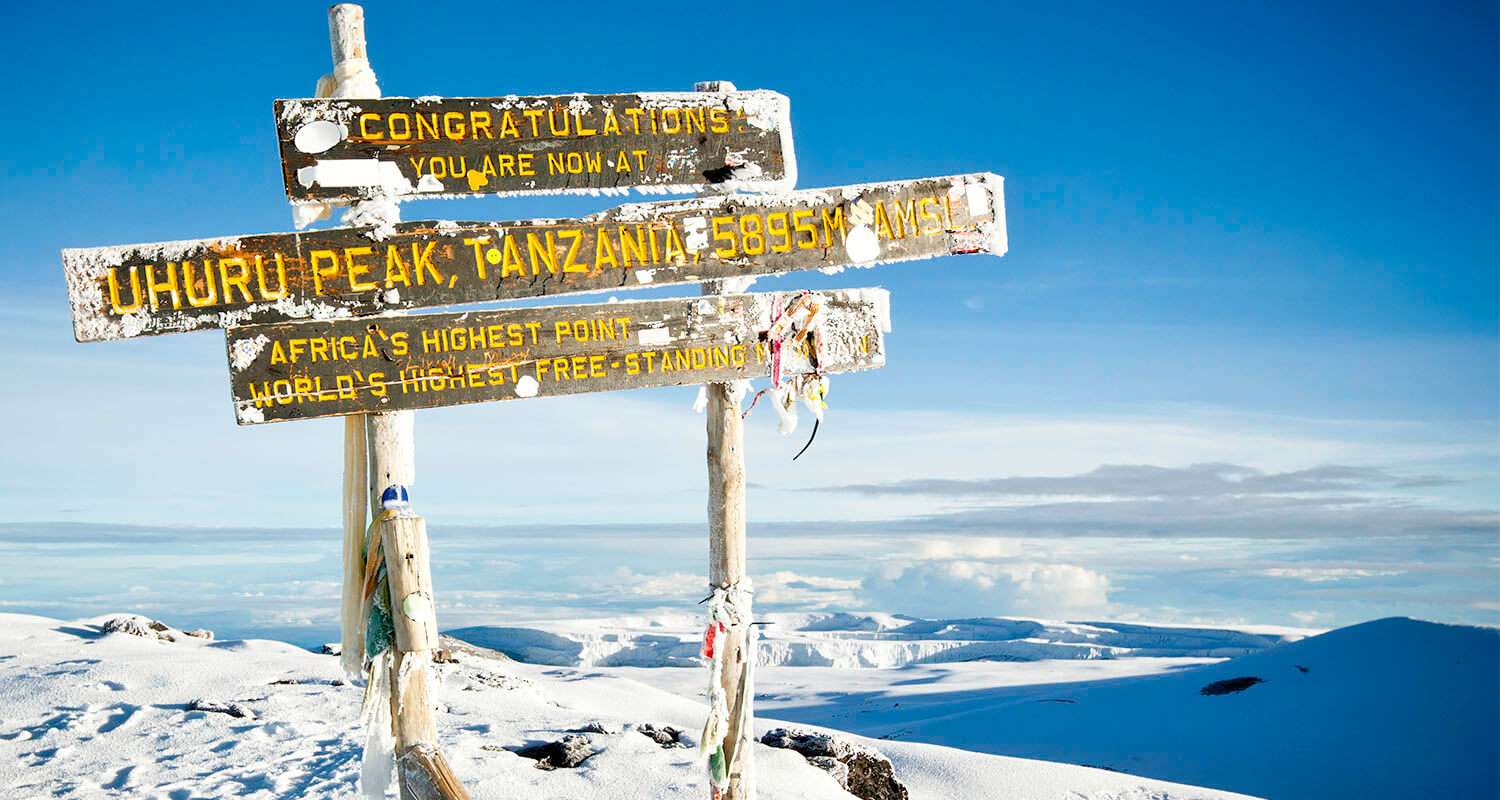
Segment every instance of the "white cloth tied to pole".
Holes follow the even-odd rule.
[[[753,717],[749,687],[753,686],[753,668],[756,652],[754,628],[750,625],[753,593],[749,578],[728,588],[713,586],[709,601],[709,620],[705,632],[701,654],[708,659],[710,673],[709,696],[709,711],[699,743],[699,756],[708,760],[709,780],[717,792],[725,787],[734,765],[725,759],[723,744],[730,730],[731,707],[739,708],[738,729],[744,731]],[[730,698],[722,685],[725,662],[731,652],[729,632],[748,626],[750,630],[747,637],[746,674],[741,684],[741,697]],[[749,754],[741,749],[735,753],[737,759],[749,758]],[[746,798],[754,798],[753,789],[747,789]]]
[[[784,435],[794,432],[798,424],[797,404],[799,400],[808,407],[818,421],[822,422],[829,385],[829,379],[816,369],[822,344],[822,326],[827,317],[827,298],[817,292],[803,291],[792,296],[783,309],[784,296],[778,293],[772,299],[771,324],[765,333],[770,349],[772,386],[757,393],[744,414],[748,415],[763,394],[770,392],[774,411],[778,417],[778,432]],[[790,377],[785,377],[783,365],[783,349],[789,345],[793,347],[807,346],[815,371]]]

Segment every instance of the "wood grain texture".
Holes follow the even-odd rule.
[[[430,557],[425,520],[415,514],[382,519],[380,523],[383,551],[386,555],[387,572],[397,649],[405,653],[434,650],[439,647],[439,640],[431,580]]]
[[[470,796],[456,777],[451,767],[437,747],[428,745],[416,745],[406,749],[397,761],[401,783],[400,788],[402,800],[469,800]]]
[[[706,411],[708,483],[709,559],[709,583],[726,589],[745,584],[747,558],[745,473],[743,424],[739,402],[732,397],[730,385],[710,382],[705,388],[708,400]],[[731,626],[722,634],[718,644],[726,653],[719,681],[730,704],[723,747],[729,770],[723,800],[748,800],[747,774],[753,771],[753,720],[744,718],[742,703],[754,693],[748,664],[750,626],[748,617],[742,625]]]
[[[226,337],[236,418],[240,424],[648,387],[727,381],[770,374],[769,348],[764,339],[776,303],[786,298],[767,293],[698,298],[274,324],[230,329]],[[879,288],[825,292],[827,316],[818,350],[784,348],[785,374],[846,372],[884,365],[884,332],[889,328],[888,294]]]
[[[567,94],[523,97],[457,98],[309,99],[279,100],[274,104],[286,192],[294,202],[360,198],[378,194],[448,197],[488,194],[548,194],[632,189],[686,193],[708,186],[731,184],[750,191],[778,191],[794,187],[796,169],[790,134],[788,99],[773,92],[759,90],[712,93]]]
[[[578,219],[481,222],[422,221],[396,224],[390,231],[350,228],[63,251],[77,339],[91,341],[301,319],[329,319],[435,306],[627,289],[848,266],[866,266],[966,253],[1005,253],[1005,230],[1001,178],[982,173],[765,195],[734,195],[623,206]]]

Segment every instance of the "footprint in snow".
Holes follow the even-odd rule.
[[[100,785],[100,788],[109,791],[120,791],[129,787],[132,774],[136,768],[135,764],[119,769],[111,780]]]
[[[100,734],[110,733],[123,727],[129,723],[140,708],[139,706],[123,703],[114,705],[115,713],[111,714],[100,726],[97,731]]]

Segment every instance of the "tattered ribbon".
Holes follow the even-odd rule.
[[[377,514],[366,532],[360,595],[362,615],[364,621],[363,650],[365,689],[362,701],[362,721],[367,733],[361,768],[361,792],[367,798],[382,798],[389,783],[394,763],[395,742],[392,733],[391,706],[392,692],[399,692],[400,686],[393,686],[390,676],[395,649],[394,613],[391,606],[387,568],[383,554],[381,531],[383,523],[401,515],[410,504],[405,487],[391,487],[400,490],[393,496],[390,488],[382,496],[382,510]]]
[[[699,756],[707,758],[708,776],[716,799],[727,786],[733,764],[727,760],[724,743],[729,731],[731,704],[722,684],[725,661],[731,654],[725,638],[731,630],[747,626],[751,608],[751,592],[746,581],[727,588],[714,586],[709,599],[709,620],[705,630],[701,652],[710,666],[709,711],[699,743]],[[748,648],[746,669],[736,690],[735,705],[739,710],[738,722],[742,731],[752,717],[747,689],[755,656],[754,628],[749,626]],[[745,757],[744,752],[737,752],[737,757]]]
[[[799,398],[815,415],[814,429],[808,441],[792,460],[797,460],[808,449],[815,438],[825,409],[828,380],[820,371],[820,355],[823,343],[821,322],[826,300],[821,295],[810,291],[803,291],[793,296],[783,309],[783,296],[779,294],[772,297],[771,324],[764,334],[771,352],[771,370],[772,386],[756,392],[741,418],[747,418],[764,394],[771,392],[779,421],[779,429],[784,434],[796,430],[795,406]],[[814,372],[787,379],[784,374],[782,354],[786,346],[800,347],[810,343],[809,359]]]

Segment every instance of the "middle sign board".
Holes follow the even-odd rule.
[[[247,326],[228,330],[226,338],[233,400],[239,424],[638,388],[731,381],[772,375],[827,374],[881,367],[885,360],[884,333],[889,330],[889,298],[884,289],[857,289],[817,293],[752,293],[660,300],[479,311],[453,314],[396,315]],[[818,321],[796,337],[778,337],[776,331],[812,318]]]
[[[626,205],[579,219],[542,219],[507,222],[408,222],[385,228],[346,228],[63,251],[77,340],[90,341],[301,319],[353,317],[395,310],[629,288],[913,260],[958,253],[1005,253],[1006,233],[1001,178],[988,172],[763,195],[731,195]]]

